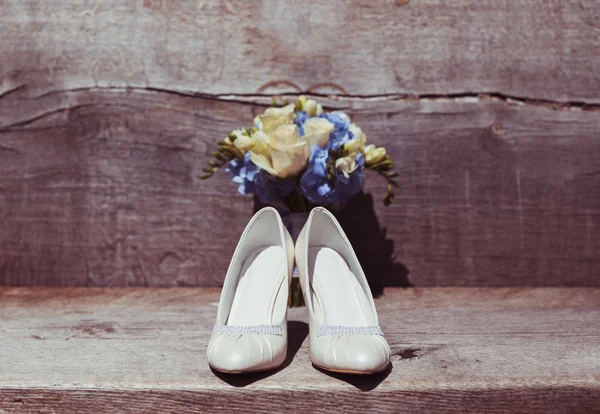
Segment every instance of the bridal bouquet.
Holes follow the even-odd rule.
[[[385,205],[389,205],[393,197],[393,186],[397,186],[392,160],[384,148],[367,143],[366,134],[343,112],[325,112],[315,100],[300,96],[295,104],[291,103],[281,107],[270,107],[263,114],[256,117],[252,128],[236,129],[220,142],[201,178],[208,178],[224,165],[230,173],[241,194],[254,194],[264,203],[278,207],[290,213],[308,212],[313,205],[324,206],[334,210],[343,207],[354,195],[362,190],[364,182],[364,169],[371,169],[383,176],[388,181],[388,190],[384,200]]]
[[[387,179],[387,192],[383,203],[389,206],[393,197],[393,187],[397,186],[391,158],[383,147],[367,144],[366,134],[343,112],[324,112],[322,107],[315,100],[300,96],[295,104],[287,104],[281,107],[271,107],[255,118],[253,127],[233,130],[224,140],[220,142],[201,178],[209,178],[220,168],[226,166],[241,194],[253,194],[263,203],[275,206],[282,212],[285,220],[286,213],[306,213],[316,204],[334,210],[341,208],[347,204],[353,196],[362,190],[364,182],[364,171],[369,168]],[[300,306],[303,302],[298,279],[293,278],[289,302],[291,306]],[[288,214],[288,229],[294,238],[302,227],[303,223],[292,224],[295,214]]]

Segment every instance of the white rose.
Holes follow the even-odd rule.
[[[255,118],[255,123],[258,129],[264,130],[268,135],[280,126],[294,123],[294,112],[295,104],[290,104],[282,108],[272,107],[267,109],[264,114],[258,117],[258,123]]]
[[[258,131],[254,133],[252,137],[257,143],[250,152],[250,158],[256,165],[265,170],[272,175],[284,178],[298,173],[305,168],[308,158],[308,152],[306,141],[300,138],[296,124],[283,124],[268,134],[264,131]]]
[[[328,141],[330,133],[334,131],[334,125],[330,122],[323,118],[310,118],[305,122],[304,127],[304,138],[308,143],[309,147],[312,147],[314,145],[318,145],[323,148]]]
[[[291,117],[293,120],[293,115],[295,107],[295,105],[293,104],[289,104],[283,107],[270,107],[266,109],[264,115],[267,116],[278,116]]]

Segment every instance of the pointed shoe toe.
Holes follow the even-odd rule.
[[[381,335],[335,335],[315,341],[315,349],[311,351],[313,362],[316,366],[330,371],[355,374],[372,374],[384,371],[390,365],[390,349],[386,340]]]
[[[208,347],[207,354],[209,366],[215,370],[227,373],[248,373],[274,369],[280,366],[284,361],[287,349],[287,345],[283,336],[256,334],[229,334],[225,333],[215,335],[211,340]]]

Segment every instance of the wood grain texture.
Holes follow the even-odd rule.
[[[0,411],[13,412],[289,412],[329,412],[334,408],[343,412],[456,413],[589,413],[600,412],[600,326],[600,290],[591,288],[486,289],[478,288],[387,289],[377,303],[382,326],[393,351],[392,370],[379,376],[363,377],[328,375],[310,366],[305,309],[290,309],[290,352],[284,369],[274,373],[244,376],[217,376],[206,366],[205,349],[215,316],[218,289],[96,289],[0,288],[0,367]]]
[[[309,7],[296,1],[257,0],[187,1],[149,0],[109,1],[75,0],[63,1],[60,8],[44,0],[3,0],[0,4],[0,25],[2,32],[0,78],[0,95],[16,88],[24,88],[37,95],[59,88],[68,89],[97,86],[149,87],[216,94],[230,93],[241,94],[253,93],[274,81],[286,81],[303,90],[319,89],[318,85],[333,84],[333,89],[355,95],[402,94],[416,95],[494,92],[533,99],[600,102],[600,7],[597,1],[522,0],[516,3],[497,0],[444,2],[437,0],[400,1],[390,0],[341,0],[311,3]]]
[[[197,180],[217,140],[232,129],[246,124],[269,98],[217,99],[145,89],[98,88],[73,91],[57,91],[33,98],[21,90],[0,99],[0,221],[0,285],[97,286],[220,286],[238,237],[252,213],[252,200],[238,195],[226,172],[220,172],[208,181]],[[359,197],[349,209],[339,214],[373,285],[463,286],[598,286],[600,270],[600,111],[575,108],[559,109],[492,98],[420,99],[381,98],[367,99],[338,98],[323,101],[331,108],[346,109],[374,143],[385,146],[396,161],[400,184],[393,206],[383,207],[384,184],[377,176],[368,176],[365,196]]]
[[[378,201],[384,184],[370,176],[367,188],[376,198],[362,197],[341,216],[373,285],[447,286],[599,285],[600,263],[600,95],[599,4],[595,1],[522,0],[516,5],[497,0],[441,2],[436,0],[313,2],[310,7],[293,1],[64,1],[59,8],[46,1],[0,0],[1,54],[0,91],[0,285],[95,286],[220,286],[237,238],[252,212],[252,201],[238,196],[224,173],[205,183],[196,179],[216,140],[233,128],[246,124],[272,93],[308,91],[319,94],[341,94],[327,105],[348,110],[376,144],[385,145],[397,161],[402,183],[393,207],[386,210]]]

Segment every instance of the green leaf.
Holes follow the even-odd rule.
[[[385,195],[384,200],[384,205],[386,206],[390,206],[394,197],[394,195],[392,187],[390,184],[388,184],[386,197]]]
[[[226,162],[228,161],[228,157],[226,157],[223,153],[219,152],[212,152],[211,155],[215,158],[222,162]]]

